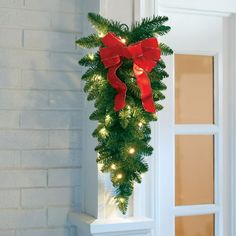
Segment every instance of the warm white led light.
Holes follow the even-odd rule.
[[[102,38],[105,36],[103,33],[99,33],[99,37]]]
[[[120,173],[121,174],[117,174],[116,178],[118,179],[122,179],[123,177],[124,176]]]
[[[116,165],[114,164],[112,164],[111,167],[112,170],[115,170],[116,169]]]
[[[94,54],[89,54],[88,56],[90,60],[94,60]]]
[[[121,42],[125,44],[126,43],[126,39],[122,38],[121,37]]]
[[[130,148],[129,150],[129,154],[134,154],[135,153],[135,149],[134,148]]]

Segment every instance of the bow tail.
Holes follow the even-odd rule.
[[[110,84],[117,92],[117,93],[114,100],[114,109],[116,112],[124,108],[126,104],[125,100],[126,98],[126,96],[127,86],[117,77],[116,72],[118,68],[119,68],[122,63],[120,61],[120,63],[114,66],[109,68],[107,76],[108,80]]]
[[[142,103],[144,110],[151,113],[155,113],[156,112],[155,105],[154,101],[153,101],[151,85],[148,76],[145,71],[134,63],[133,69],[134,73],[135,76],[137,80],[137,84],[140,90]]]

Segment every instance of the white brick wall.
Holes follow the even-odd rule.
[[[77,62],[81,53],[76,47],[75,40],[81,35],[82,27],[82,0],[0,0],[0,236],[75,236],[75,229],[68,224],[67,213],[72,209],[80,209],[79,193],[80,189],[81,147],[81,138],[83,99],[81,89],[80,76],[81,72]]]

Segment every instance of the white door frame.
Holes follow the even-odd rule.
[[[135,11],[136,19],[139,19],[143,17],[150,16],[156,13],[161,9],[165,11],[191,13],[207,15],[216,15],[224,17],[228,16],[230,22],[228,30],[232,32],[232,38],[230,46],[233,50],[229,50],[227,53],[231,54],[230,59],[228,62],[229,66],[229,71],[227,76],[231,78],[227,86],[231,88],[229,92],[229,104],[225,104],[224,112],[228,112],[229,115],[226,121],[226,125],[230,131],[229,137],[227,134],[222,134],[224,138],[228,139],[230,154],[230,162],[231,170],[230,177],[231,181],[230,185],[231,193],[231,201],[229,206],[231,209],[231,236],[236,235],[236,160],[234,160],[236,152],[236,124],[232,121],[236,121],[236,103],[232,102],[236,100],[236,94],[233,92],[236,91],[236,81],[233,79],[236,74],[236,69],[232,69],[236,61],[236,43],[234,39],[236,38],[236,32],[234,29],[236,26],[236,17],[233,16],[229,17],[230,13],[211,11],[200,10],[192,8],[186,9],[182,9],[178,7],[173,7],[163,8],[161,4],[158,4],[156,0],[141,0],[135,2]],[[159,175],[157,166],[158,158],[155,151],[154,154],[149,160],[149,165],[151,165],[150,171],[145,178],[143,183],[141,186],[137,186],[134,196],[134,211],[135,215],[145,215],[156,219],[159,218],[155,210],[158,206],[157,202],[160,195],[158,183]],[[153,129],[153,136],[152,145],[157,144],[159,139],[165,137],[158,137],[159,123],[155,123]],[[159,150],[162,148],[155,146],[155,149]],[[211,206],[209,206],[209,212],[212,212]],[[196,212],[202,210],[197,208],[196,208]],[[227,60],[225,57],[221,59]],[[186,215],[188,209],[186,207]],[[152,191],[154,187],[155,191]],[[145,206],[142,204],[145,202]]]

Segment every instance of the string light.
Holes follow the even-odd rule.
[[[126,202],[125,201],[125,199],[121,197],[120,199],[119,197],[119,201],[122,203]]]
[[[116,178],[119,180],[123,178],[123,175],[120,173],[116,175]]]
[[[142,128],[143,127],[143,123],[141,122],[138,123],[139,128]]]
[[[131,106],[129,105],[127,105],[127,111],[130,112],[131,112]]]
[[[96,75],[94,78],[95,81],[99,81],[103,78],[99,75]]]
[[[89,54],[88,56],[90,60],[94,60],[94,54]]]
[[[98,132],[104,137],[106,137],[108,134],[108,132],[105,127],[103,128]]]
[[[130,148],[128,152],[130,153],[128,154],[134,154],[135,153],[135,149],[134,148]]]
[[[112,170],[116,170],[116,165],[114,164],[112,164],[111,167]]]
[[[152,113],[154,114],[152,115],[154,119],[157,119],[157,114],[156,113]]]
[[[101,31],[101,34],[100,32],[98,36],[101,38],[103,38],[105,36]]]
[[[106,115],[105,120],[105,122],[106,124],[110,122],[111,120],[111,116],[110,115]]]
[[[125,44],[126,44],[126,39],[122,38],[121,37],[121,42]]]

